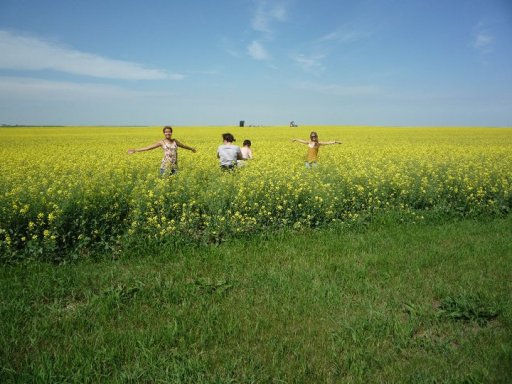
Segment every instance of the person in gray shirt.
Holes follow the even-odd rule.
[[[220,161],[220,166],[222,170],[234,170],[237,164],[237,160],[241,160],[243,159],[241,151],[239,146],[232,144],[235,140],[232,134],[228,133],[224,133],[222,136],[223,140],[223,144],[219,146],[217,152],[217,156]]]

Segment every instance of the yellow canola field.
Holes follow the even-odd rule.
[[[370,219],[380,212],[392,211],[407,219],[420,220],[425,212],[462,216],[506,214],[511,208],[512,158],[512,128],[418,128],[309,126],[305,127],[174,127],[173,138],[197,149],[197,153],[178,149],[179,174],[162,178],[159,173],[162,149],[128,155],[127,149],[147,146],[163,138],[162,127],[132,127],[0,128],[0,255],[3,259],[29,255],[34,257],[49,258],[68,253],[79,255],[97,247],[108,249],[141,238],[161,240],[220,241],[226,237],[284,227],[297,229],[336,223]],[[223,132],[232,132],[240,146],[244,139],[251,139],[255,158],[233,174],[220,171],[216,152]],[[318,132],[320,141],[340,140],[343,144],[320,147],[318,168],[306,169],[304,164],[307,146],[291,142],[292,138],[308,139],[311,130]]]

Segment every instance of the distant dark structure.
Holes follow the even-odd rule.
[[[293,121],[291,121],[289,126],[292,127],[298,127],[298,125]]]
[[[244,127],[245,123],[244,119],[243,121],[242,119],[239,123],[239,127]]]

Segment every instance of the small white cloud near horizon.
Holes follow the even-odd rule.
[[[383,94],[380,88],[373,85],[351,85],[329,84],[323,84],[308,82],[303,82],[294,85],[294,89],[309,91],[323,94],[341,96],[370,96],[374,95]]]
[[[247,47],[249,55],[250,55],[253,59],[262,61],[271,59],[269,55],[262,44],[255,40]]]
[[[21,98],[24,100],[36,99],[45,101],[52,100],[85,100],[90,101],[91,99],[98,100],[122,100],[141,97],[153,97],[157,98],[172,95],[168,92],[159,92],[137,91],[130,90],[122,87],[103,84],[80,83],[65,81],[55,81],[24,77],[12,77],[0,76],[0,94],[5,95],[10,98]]]
[[[160,69],[151,69],[137,63],[106,58],[98,55],[87,53],[64,47],[33,37],[27,37],[13,34],[7,31],[0,30],[0,69],[25,70],[29,71],[42,70],[53,70],[78,75],[100,78],[134,80],[159,80],[163,79],[180,80],[185,77],[181,74],[172,74]]]

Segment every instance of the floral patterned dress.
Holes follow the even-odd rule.
[[[161,146],[164,152],[164,156],[161,163],[161,172],[170,171],[172,172],[177,170],[177,144],[175,140],[169,141],[165,140],[161,140]]]

